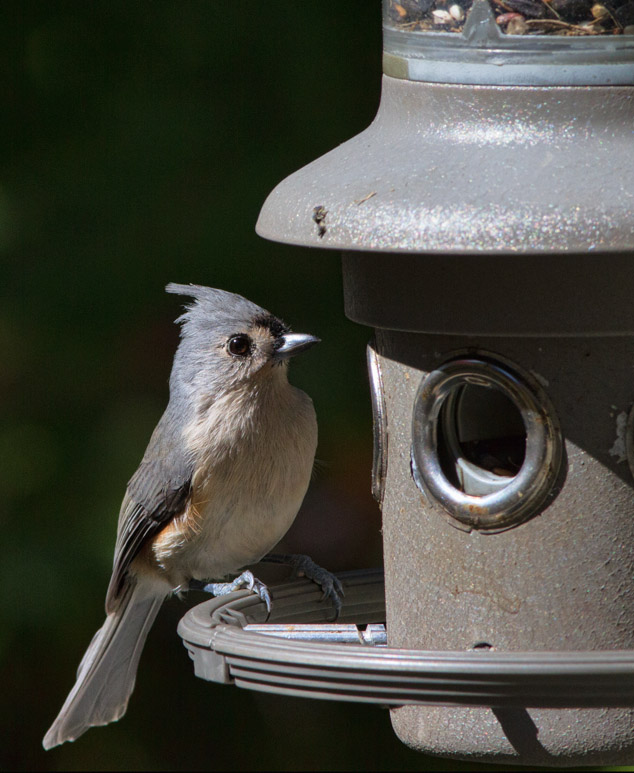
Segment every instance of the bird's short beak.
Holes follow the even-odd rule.
[[[280,341],[280,345],[276,347],[273,357],[274,361],[283,361],[306,350],[315,344],[320,342],[320,339],[314,336],[306,334],[301,334],[289,333],[281,337]]]

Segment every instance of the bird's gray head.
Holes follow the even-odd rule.
[[[177,320],[182,324],[180,345],[174,361],[172,382],[178,381],[180,386],[201,387],[218,394],[255,379],[265,379],[281,373],[289,358],[305,350],[320,340],[316,337],[302,334],[293,334],[283,322],[264,309],[239,295],[198,285],[184,285],[171,283],[166,286],[166,292],[192,297],[194,301]]]

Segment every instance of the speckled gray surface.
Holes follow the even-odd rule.
[[[261,236],[278,241],[330,249],[427,252],[437,250],[470,253],[496,252],[509,253],[557,250],[564,252],[634,249],[634,154],[631,149],[634,116],[634,87],[492,87],[417,83],[384,76],[382,101],[376,119],[367,130],[286,178],[267,198],[255,229]],[[319,225],[313,219],[315,206],[327,213]]]

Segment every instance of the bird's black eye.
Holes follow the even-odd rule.
[[[227,350],[232,356],[241,357],[245,357],[251,353],[251,341],[249,336],[243,334],[231,337],[227,344]]]

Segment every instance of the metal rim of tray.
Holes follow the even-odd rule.
[[[372,703],[385,706],[416,705],[547,708],[634,707],[634,651],[565,651],[504,652],[477,649],[465,651],[425,651],[376,646],[385,616],[383,574],[381,570],[363,570],[338,574],[345,590],[343,609],[336,624],[328,622],[334,612],[330,602],[321,600],[321,590],[305,578],[270,588],[274,607],[267,622],[264,602],[246,589],[195,606],[181,620],[177,630],[194,663],[196,675],[207,680],[234,684],[247,689],[303,697]]]

